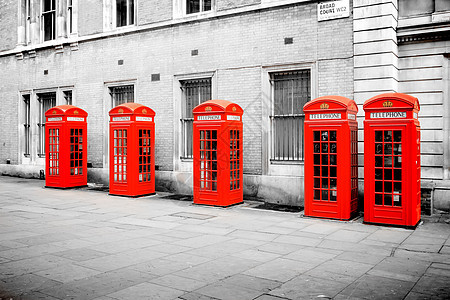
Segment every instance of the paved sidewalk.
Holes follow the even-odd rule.
[[[0,299],[96,299],[100,300],[127,299],[183,299],[187,300],[226,299],[234,300],[329,299],[450,299],[450,223],[434,223],[428,218],[415,231],[397,228],[363,225],[361,219],[349,222],[304,218],[299,214],[254,209],[245,204],[225,209],[193,205],[189,202],[164,199],[164,192],[157,196],[134,199],[110,196],[106,193],[84,189],[76,190],[43,189],[43,181],[0,176]]]

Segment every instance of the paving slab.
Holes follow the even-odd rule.
[[[0,176],[0,298],[11,297],[15,299],[93,299],[106,300],[129,299],[182,299],[186,300],[249,299],[269,300],[322,298],[345,299],[447,299],[450,288],[450,224],[429,222],[427,218],[414,230],[362,224],[362,217],[348,222],[303,217],[299,214],[254,209],[244,205],[222,208],[193,205],[189,202],[164,199],[166,192],[156,196],[133,199],[109,196],[105,193],[81,189],[66,190],[42,189],[43,181],[17,179]]]

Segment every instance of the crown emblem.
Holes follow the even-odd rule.
[[[237,112],[235,111],[237,110],[235,106],[233,106],[232,109],[233,112]]]
[[[57,113],[55,109],[52,113],[52,114],[56,114]]]
[[[390,101],[386,101],[382,103],[383,107],[392,107],[393,105],[394,104]]]
[[[118,111],[118,113],[123,113],[124,111],[121,107]]]
[[[325,103],[322,103],[320,106],[321,109],[329,109],[329,104]]]
[[[147,114],[147,110],[144,108],[142,111],[143,114]]]
[[[212,111],[212,107],[208,106],[206,108],[205,106],[205,111]]]
[[[80,114],[79,113],[78,110],[75,110],[74,113],[76,115]]]

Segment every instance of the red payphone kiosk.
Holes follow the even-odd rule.
[[[358,182],[358,128],[356,117],[358,110],[356,103],[352,100],[339,96],[323,96],[315,99],[305,104],[303,108],[305,115],[304,130],[305,150],[304,166],[305,174],[305,216],[328,218],[348,220],[357,212]]]
[[[409,95],[398,93],[386,93],[374,97],[366,101],[363,107],[365,111],[364,132],[364,149],[365,159],[364,182],[364,221],[368,223],[377,223],[413,227],[417,225],[420,220],[421,209],[420,170],[420,124],[418,120],[418,113],[420,109],[418,99]]]
[[[155,135],[154,111],[148,107],[135,103],[126,103],[115,107],[109,112],[110,118],[110,154],[109,158],[110,170],[110,174],[109,193],[113,195],[136,197],[153,194],[155,193],[155,159],[154,155]]]
[[[87,185],[87,118],[88,114],[83,110],[77,107],[70,105],[61,105],[49,109],[45,114],[46,118],[45,131],[46,135],[45,139],[46,155],[46,187],[63,188],[81,187]]]
[[[199,105],[193,109],[194,121],[193,142],[194,166],[194,176],[193,180],[194,194],[194,203],[218,206],[228,206],[243,202],[242,142],[243,128],[242,117],[243,111],[240,106],[231,102],[224,100],[209,100]]]

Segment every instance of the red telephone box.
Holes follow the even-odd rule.
[[[155,193],[155,161],[154,154],[155,134],[154,111],[148,107],[135,103],[126,103],[115,107],[109,112],[110,118],[110,174],[109,193],[113,195],[136,197],[153,194]]]
[[[60,105],[50,109],[45,113],[46,119],[45,129],[46,165],[46,187],[63,188],[67,188],[87,186],[87,119],[88,114],[83,110],[77,107],[70,105]]]
[[[193,140],[194,170],[193,187],[194,185],[194,203],[199,204],[204,204],[216,206],[228,206],[243,202],[242,165],[242,136],[243,130],[242,117],[243,111],[240,106],[231,102],[224,100],[209,100],[199,105],[193,109],[194,119]]]
[[[304,204],[306,216],[348,220],[357,212],[358,183],[358,128],[356,117],[358,110],[356,103],[352,100],[339,96],[325,96],[314,99],[303,106],[305,115],[304,138],[304,148],[305,156],[304,160],[305,180],[305,200]]]
[[[409,95],[398,93],[388,93],[376,96],[366,101],[363,107],[365,111],[364,132],[364,146],[365,160],[364,181],[365,185],[364,196],[364,221],[368,223],[377,223],[413,227],[417,225],[420,220],[421,209],[420,204],[420,125],[418,119],[418,113],[420,109],[418,99]]]

